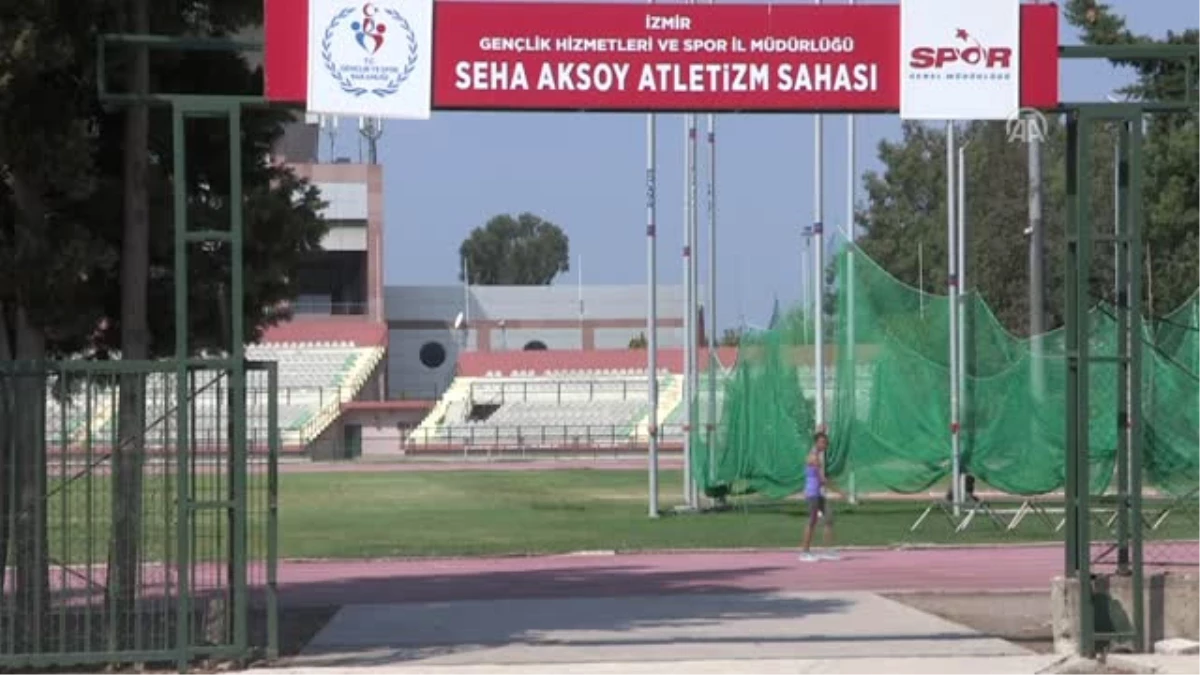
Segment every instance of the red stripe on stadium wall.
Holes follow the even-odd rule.
[[[647,110],[798,111],[895,111],[899,109],[900,18],[899,5],[668,5],[576,3],[441,1],[435,4],[433,107],[442,110]],[[308,0],[265,0],[266,97],[275,102],[304,103],[307,87]],[[1021,106],[1051,108],[1059,103],[1058,8],[1054,5],[1021,5]],[[726,51],[687,51],[693,47],[721,48]],[[659,40],[678,40],[673,46]]]

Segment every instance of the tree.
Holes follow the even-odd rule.
[[[514,217],[507,215],[498,215],[492,218],[481,228],[475,228],[460,247],[460,279],[476,285],[549,285],[557,275],[569,270],[569,239],[559,226],[527,212]]]
[[[149,17],[137,17],[143,1],[100,0],[78,6],[47,2],[7,3],[0,11],[0,363],[69,357],[85,353],[151,358],[169,353],[173,342],[172,145],[170,112],[161,108],[149,111],[103,110],[96,99],[94,35],[145,28],[161,34],[225,35],[261,12],[261,4],[250,0],[212,0],[190,4],[182,14],[173,6],[149,3]],[[243,210],[245,221],[246,323],[250,341],[287,315],[277,308],[295,294],[292,272],[302,255],[317,249],[326,231],[317,190],[265,157],[292,113],[250,109],[243,113]],[[38,377],[0,379],[0,403],[0,433],[0,463],[18,467],[18,476],[0,476],[0,487],[17,486],[16,507],[22,518],[0,510],[0,523],[17,522],[11,543],[0,526],[0,561],[5,560],[10,542],[16,555],[18,617],[24,646],[44,637],[37,628],[43,609],[29,604],[33,598],[47,599],[48,569],[45,541],[45,464],[38,426],[44,418],[45,383]],[[120,595],[108,598],[117,614],[132,613],[140,535],[141,418],[140,386],[122,383],[120,434],[125,455],[113,463],[118,475],[109,584]],[[228,143],[223,129],[189,127],[188,185],[190,226],[195,229],[224,229],[230,221]],[[193,351],[228,348],[229,246],[215,245],[191,249],[190,332]],[[172,91],[240,94],[261,91],[261,72],[252,71],[241,56],[227,53],[166,54],[156,53],[149,79]],[[147,84],[138,59],[113,52],[110,85],[130,90]],[[11,503],[5,494],[0,509]]]
[[[1145,201],[1145,244],[1152,272],[1145,281],[1147,296],[1146,312],[1158,316],[1169,313],[1187,299],[1195,288],[1199,262],[1197,257],[1200,193],[1200,165],[1195,151],[1200,142],[1200,126],[1196,112],[1184,114],[1155,115],[1150,118],[1145,148],[1145,174],[1143,197]],[[1179,33],[1168,31],[1165,39],[1135,34],[1127,28],[1125,19],[1113,13],[1109,6],[1090,0],[1068,0],[1063,10],[1069,23],[1079,29],[1084,44],[1105,45],[1163,43],[1181,45],[1198,45],[1200,33],[1195,27]],[[1112,61],[1114,65],[1132,68],[1137,75],[1137,81],[1121,91],[1132,99],[1182,100],[1190,90],[1194,101],[1196,87],[1195,74],[1200,68],[1200,59],[1194,50],[1189,64],[1179,61]]]
[[[865,176],[867,201],[855,219],[865,234],[857,241],[863,250],[892,274],[911,286],[918,286],[918,242],[924,250],[924,289],[946,289],[946,260],[945,127],[905,123],[901,140],[881,142],[878,153],[885,169]],[[967,287],[980,293],[1001,322],[1013,333],[1028,333],[1028,286],[1027,240],[1020,234],[1027,220],[1027,149],[1023,144],[1009,143],[1003,123],[976,122],[959,126],[959,143],[968,142],[966,216],[968,228]],[[1196,115],[1154,116],[1145,147],[1145,241],[1154,279],[1145,285],[1155,302],[1145,310],[1160,315],[1173,309],[1195,290],[1197,275],[1197,205]],[[1043,223],[1046,246],[1046,302],[1050,327],[1061,325],[1064,299],[1065,167],[1065,132],[1058,120],[1050,117],[1047,140],[1043,144]],[[1114,130],[1108,125],[1092,129],[1091,215],[1094,232],[1111,232],[1113,225]],[[1067,19],[1082,30],[1084,43],[1097,44],[1148,42],[1153,38],[1131,35],[1105,5],[1096,6],[1093,21],[1088,19],[1089,0],[1072,0],[1067,6]],[[1137,63],[1138,83],[1129,89],[1132,95],[1177,96],[1183,92],[1183,66],[1159,62]],[[1093,248],[1091,301],[1114,301],[1113,247],[1097,243]],[[1167,42],[1196,44],[1196,30],[1168,35]]]
[[[5,3],[0,12],[0,361],[38,361],[79,345],[77,330],[88,322],[88,309],[65,306],[91,295],[84,280],[102,254],[88,261],[88,249],[94,239],[69,205],[91,189],[91,160],[87,125],[90,103],[78,95],[70,64],[88,50],[86,25],[73,10],[61,12],[56,2]],[[0,382],[0,501],[0,568],[7,568],[8,550],[13,550],[16,651],[39,650],[47,629],[49,586],[45,454],[39,440],[44,429],[46,389],[41,377],[9,377]]]
[[[639,334],[631,338],[628,343],[628,349],[633,350],[643,350],[648,348],[648,342],[645,333],[639,333]]]
[[[867,205],[855,216],[863,234],[857,243],[863,251],[902,282],[929,290],[947,288],[947,265],[945,171],[945,131],[916,123],[905,123],[901,140],[881,142],[879,152],[885,170],[866,174]],[[978,293],[1008,330],[1018,334],[1028,334],[1029,301],[1027,284],[1020,282],[1028,277],[1028,241],[1021,233],[1028,220],[1027,147],[1009,142],[1003,123],[974,122],[959,127],[958,142],[968,143],[966,156],[967,289]],[[1062,324],[1064,307],[1065,161],[1065,130],[1056,120],[1050,119],[1043,151],[1043,217],[1046,269],[1046,308],[1051,327]],[[1095,232],[1111,232],[1113,225],[1113,138],[1111,129],[1098,127],[1092,139],[1095,161],[1092,167],[1092,221]],[[1115,301],[1112,246],[1095,245],[1091,301]],[[923,280],[919,273],[919,254],[924,259]]]

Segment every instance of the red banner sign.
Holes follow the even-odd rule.
[[[900,14],[898,5],[661,5],[594,3],[458,2],[440,1],[435,4],[433,108],[445,110],[801,111],[894,111],[899,109],[900,73]],[[267,94],[272,100],[302,102],[306,92],[307,1],[303,0],[267,0]],[[1057,8],[1053,5],[1026,5],[1021,8],[1021,104],[1028,107],[1050,107],[1058,104]]]

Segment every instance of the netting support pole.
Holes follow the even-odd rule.
[[[697,137],[699,116],[693,113],[690,118],[689,140],[691,159],[688,179],[690,207],[689,214],[689,236],[693,253],[689,258],[688,273],[692,300],[689,310],[692,317],[692,329],[689,336],[691,347],[687,364],[691,379],[689,428],[697,433],[699,428],[699,382],[698,367],[699,337],[703,329],[699,309],[702,305],[698,280],[699,258],[697,254],[699,247],[698,217],[699,213],[698,190],[698,152]],[[695,475],[695,461],[687,478],[688,498],[688,508],[695,510],[698,506],[698,493]],[[691,449],[695,451],[694,443]]]
[[[690,370],[692,341],[695,331],[693,290],[691,284],[691,262],[693,250],[693,242],[691,232],[692,209],[691,188],[695,173],[694,149],[695,117],[689,113],[684,116],[685,135],[684,140],[685,160],[683,185],[684,189],[683,246],[682,265],[684,292],[683,315],[683,357],[682,361],[683,385],[683,415],[684,423],[683,446],[683,498],[685,506],[691,507],[691,500],[692,418],[693,383]]]
[[[655,114],[646,114],[646,172],[647,302],[646,346],[647,350],[648,444],[648,514],[652,519],[659,516],[658,494],[659,490],[658,459],[659,459],[657,362],[658,340],[658,300],[657,296],[658,284],[656,226],[656,171],[657,119]]]
[[[824,163],[823,130],[823,115],[817,113],[814,117],[813,216],[813,224],[814,248],[812,277],[813,283],[813,306],[815,330],[814,342],[815,420],[818,427],[826,425],[825,396],[824,323],[823,301],[824,297],[824,287],[823,178]],[[822,0],[816,0],[816,4],[820,5]]]
[[[850,113],[847,117],[847,143],[846,232],[847,244],[846,277],[846,334],[842,340],[840,348],[849,350],[847,357],[838,359],[839,365],[850,368],[850,372],[834,375],[851,383],[853,395],[849,397],[840,398],[839,402],[850,402],[851,410],[842,411],[843,417],[849,423],[842,429],[849,432],[856,417],[857,407],[857,357],[855,325],[855,248],[856,221],[855,214],[857,177],[856,158],[856,116]],[[849,456],[846,456],[846,465],[849,469],[848,486],[848,500],[852,505],[858,502],[856,476]],[[852,451],[848,442],[849,438],[842,446],[847,448],[847,453]],[[856,0],[849,0],[849,4],[854,5]]]
[[[707,481],[709,485],[715,482],[715,447],[717,423],[716,378],[718,368],[717,347],[718,332],[716,306],[717,260],[716,169],[716,116],[710,113],[707,117],[707,137],[709,149],[708,184],[708,257],[707,322],[709,327],[707,339],[708,353],[708,413],[706,429],[707,439]]]
[[[959,452],[958,466],[954,475],[955,485],[958,489],[956,504],[961,504],[964,496],[962,457],[964,449],[964,437],[963,428],[967,426],[968,396],[968,330],[971,313],[967,275],[968,270],[967,259],[968,241],[966,215],[967,210],[966,189],[967,174],[965,151],[971,140],[965,139],[957,148],[957,196],[956,205],[957,223],[956,247],[957,269],[957,280],[959,288],[957,317],[958,325],[958,350]]]
[[[957,256],[955,174],[955,129],[953,121],[948,121],[946,129],[946,176],[948,289],[950,298],[949,345],[950,415],[951,449],[951,490],[954,516],[959,516],[961,502],[959,474],[960,447],[958,338],[959,284],[957,273]]]

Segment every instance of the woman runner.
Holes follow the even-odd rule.
[[[825,455],[828,444],[828,437],[824,431],[818,431],[814,436],[814,445],[807,457],[805,471],[805,498],[808,505],[808,518],[800,561],[813,562],[823,559],[836,560],[838,556],[835,550],[831,548],[833,536],[833,516],[828,507],[825,494],[828,481],[825,472]],[[811,553],[810,548],[815,526],[819,518],[824,524],[823,541],[827,551],[817,555]]]

